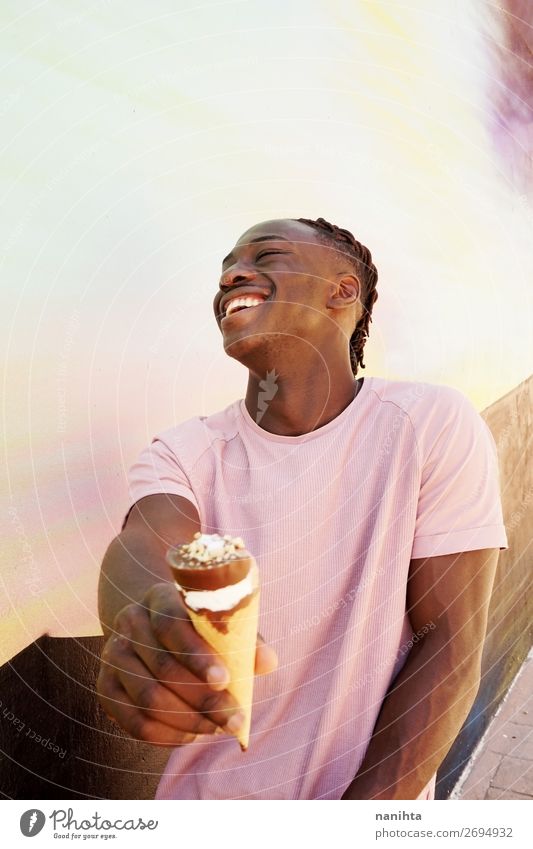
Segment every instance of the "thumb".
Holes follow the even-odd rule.
[[[278,658],[274,649],[266,644],[263,638],[258,633],[257,640],[255,667],[255,675],[262,675],[274,672],[278,665]]]

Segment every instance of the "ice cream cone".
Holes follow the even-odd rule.
[[[189,614],[196,632],[218,652],[229,673],[231,679],[227,689],[233,696],[245,713],[245,722],[236,736],[244,752],[248,748],[252,711],[255,659],[259,610],[259,593],[257,589],[247,605],[235,611],[227,620],[227,634],[218,630],[205,615],[189,609]]]
[[[179,546],[168,551],[167,558],[195,630],[220,656],[229,672],[230,682],[227,687],[244,712],[245,722],[236,736],[244,752],[248,748],[250,734],[259,607],[259,574],[254,558],[245,550],[243,540],[215,535],[197,535],[192,543]]]

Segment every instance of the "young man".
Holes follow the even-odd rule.
[[[246,397],[217,414],[189,420],[157,436],[130,472],[131,505],[121,533],[110,545],[102,566],[100,609],[106,643],[97,690],[106,712],[137,739],[174,747],[156,796],[162,799],[402,799],[433,798],[435,774],[467,716],[478,688],[488,608],[499,550],[507,546],[500,505],[495,447],[487,426],[463,394],[446,386],[371,378],[356,380],[375,300],[377,275],[370,253],[350,233],[324,221],[272,220],[248,229],[225,259],[214,308],[226,352],[249,369]],[[226,688],[228,672],[191,626],[165,564],[166,547],[191,538],[196,531],[242,536],[259,563],[262,578],[260,636],[258,641],[252,729],[249,751],[243,754],[233,736],[216,731],[237,729],[242,715]]]

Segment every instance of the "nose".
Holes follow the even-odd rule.
[[[250,268],[237,262],[223,273],[222,273],[220,281],[220,289],[230,289],[235,286],[243,285],[254,280],[258,274]]]

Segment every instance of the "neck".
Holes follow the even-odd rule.
[[[250,371],[245,401],[248,413],[263,429],[271,433],[288,436],[298,436],[318,429],[337,417],[353,400],[362,383],[356,383],[348,360],[339,365],[330,363],[324,369],[324,362],[318,369],[316,363],[309,364],[299,363],[297,371],[277,370],[275,366],[267,367],[261,376]]]

